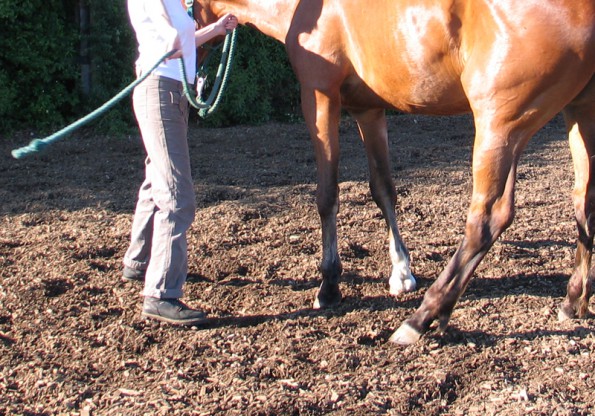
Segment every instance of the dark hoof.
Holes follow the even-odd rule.
[[[342,295],[338,285],[334,285],[326,284],[323,282],[317,293],[316,298],[314,302],[313,309],[324,309],[331,308],[336,306],[340,303],[342,299]]]

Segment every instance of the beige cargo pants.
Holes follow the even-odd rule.
[[[131,242],[124,258],[124,265],[139,270],[146,270],[143,295],[158,298],[181,298],[183,293],[182,289],[187,277],[188,263],[186,233],[194,218],[196,205],[191,170],[187,137],[189,104],[183,93],[182,83],[166,77],[150,76],[133,91],[133,107],[147,155],[145,162],[145,179],[140,188],[131,233]]]

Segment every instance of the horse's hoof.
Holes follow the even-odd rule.
[[[337,288],[329,291],[327,287],[327,292],[331,293],[322,294],[320,289],[317,294],[313,306],[314,309],[326,309],[334,307],[340,304],[342,299],[342,295],[340,291],[337,286]]]
[[[395,333],[389,338],[389,342],[404,346],[412,345],[421,339],[422,333],[412,327],[408,323],[403,323]]]
[[[415,291],[417,286],[416,281],[413,275],[409,274],[408,276],[402,277],[391,276],[389,283],[389,293],[394,296],[397,296],[406,293]]]
[[[561,322],[571,320],[576,318],[576,314],[571,310],[569,313],[568,308],[561,307],[558,313],[558,321]]]
[[[438,333],[443,334],[446,332],[450,318],[450,313],[448,314],[444,314],[440,315],[439,320]]]

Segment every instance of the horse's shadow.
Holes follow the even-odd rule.
[[[525,332],[514,332],[507,334],[495,334],[488,331],[480,330],[467,331],[457,328],[455,324],[449,324],[445,331],[442,332],[433,327],[424,336],[428,343],[437,343],[439,346],[468,345],[472,344],[479,348],[487,348],[496,346],[500,341],[505,340],[526,341],[531,342],[540,339],[551,337],[564,337],[576,339],[585,339],[592,336],[593,330],[586,326],[571,329],[549,330],[538,329]]]
[[[509,295],[522,293],[529,296],[550,297],[561,297],[565,295],[565,291],[569,276],[563,273],[541,274],[531,274],[519,273],[514,275],[498,278],[485,278],[475,277],[471,282],[463,297],[469,299],[495,299]],[[196,273],[189,273],[187,279],[188,283],[209,283],[224,286],[244,287],[253,284],[266,284],[274,286],[290,287],[293,291],[307,291],[319,286],[321,282],[317,279],[299,281],[280,279],[274,279],[265,282],[244,277],[232,277],[218,282]],[[341,285],[384,285],[387,291],[388,298],[388,280],[347,272],[341,278]],[[418,285],[418,299],[422,296],[426,289],[435,281],[435,277],[431,277],[415,274]],[[401,304],[398,300],[394,302]]]
[[[225,316],[208,318],[197,327],[201,329],[234,328],[254,327],[271,322],[279,322],[296,320],[302,318],[312,318],[321,317],[335,318],[344,316],[352,312],[364,310],[383,311],[395,309],[399,307],[406,308],[412,308],[417,301],[413,299],[402,302],[395,300],[391,300],[390,296],[374,296],[358,298],[346,296],[340,305],[331,309],[324,309],[304,308],[285,313],[271,314],[259,314],[243,316]],[[384,334],[380,334],[377,338],[362,341],[365,343],[374,343],[379,340],[387,340],[391,332],[387,329]],[[187,329],[183,327],[176,327],[179,329]]]
[[[521,273],[511,276],[499,278],[475,278],[470,284],[462,299],[496,299],[513,294],[511,295],[521,294],[546,298],[554,298],[566,296],[566,287],[569,277],[567,274],[560,273],[544,274],[530,274]]]
[[[416,275],[419,286],[418,291],[401,299],[390,296],[387,291],[386,296],[367,296],[361,297],[345,296],[340,305],[331,309],[322,309],[304,308],[280,314],[261,314],[245,316],[227,316],[210,318],[199,327],[203,329],[212,329],[228,327],[240,328],[257,326],[268,323],[324,316],[331,318],[341,317],[353,312],[362,311],[413,310],[420,304],[426,289],[433,283],[434,279]],[[548,297],[563,297],[568,276],[563,274],[536,275],[518,274],[514,276],[495,279],[477,278],[473,281],[463,299],[475,300],[482,299],[496,299],[515,293],[520,293],[531,296]],[[501,335],[497,335],[484,330],[466,331],[456,328],[456,322],[452,322],[444,332],[431,331],[424,337],[431,342],[436,342],[441,345],[474,344],[479,347],[490,347],[496,345],[499,340],[507,338],[529,341],[546,336],[571,336],[586,337],[591,330],[538,330]],[[252,284],[260,284],[264,282],[241,278],[234,278],[218,283],[198,274],[190,274],[189,282],[206,282],[226,286],[244,286]],[[367,278],[354,273],[344,273],[341,283],[345,285],[388,284],[378,279]],[[297,291],[309,290],[318,286],[319,281],[313,280],[298,283],[277,279],[267,283],[271,285],[288,286]],[[359,340],[360,344],[375,345],[387,342],[392,332],[400,322],[395,321],[395,328],[388,328],[374,336]]]

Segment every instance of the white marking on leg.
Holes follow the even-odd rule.
[[[414,291],[416,288],[416,281],[410,270],[409,260],[401,248],[401,247],[397,250],[395,245],[395,241],[391,236],[390,241],[390,256],[392,264],[392,269],[391,276],[389,280],[390,294],[395,296],[404,293]]]

